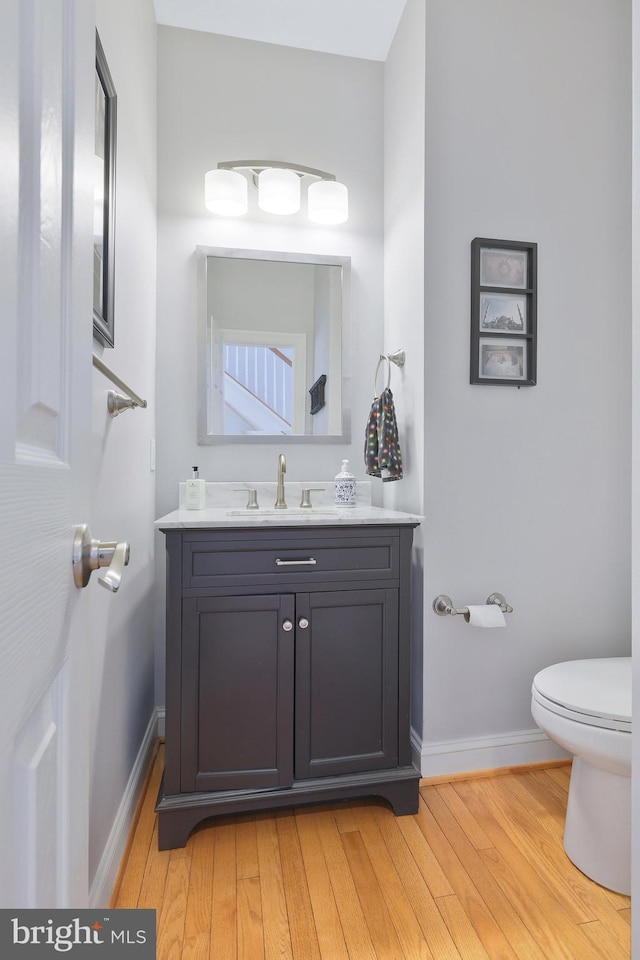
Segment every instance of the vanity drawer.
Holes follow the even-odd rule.
[[[335,532],[331,535],[321,537],[307,533],[296,536],[288,533],[280,536],[239,537],[235,539],[227,535],[223,541],[201,539],[202,535],[183,538],[182,559],[182,577],[183,589],[215,588],[233,583],[243,587],[258,584],[275,585],[284,583],[293,584],[317,580],[325,584],[339,581],[384,580],[396,579],[399,575],[399,538],[386,530],[378,533],[367,531],[365,535],[341,535]]]

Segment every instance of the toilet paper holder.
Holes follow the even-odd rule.
[[[463,615],[468,622],[469,617],[469,611],[468,607],[458,608],[454,607],[451,598],[445,595],[438,595],[433,602],[433,606],[434,612],[440,616],[453,615]],[[486,601],[486,605],[498,605],[504,614],[513,612],[513,607],[507,602],[502,594],[495,592],[490,594]]]

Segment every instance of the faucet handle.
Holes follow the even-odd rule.
[[[247,510],[258,510],[259,506],[257,498],[257,489],[248,487],[246,488],[233,488],[234,492],[247,492],[248,497],[246,507]]]
[[[311,497],[311,492],[319,492],[324,490],[326,488],[303,488],[301,497],[300,508],[312,508]]]

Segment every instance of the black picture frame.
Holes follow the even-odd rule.
[[[115,88],[99,36],[96,31],[95,139],[94,208],[93,279],[93,337],[106,347],[113,347],[115,342],[114,317],[115,261],[114,249],[115,241],[115,210],[117,99]]]
[[[471,244],[471,326],[470,349],[470,384],[477,385],[534,386],[537,382],[537,243],[529,242],[475,238]]]

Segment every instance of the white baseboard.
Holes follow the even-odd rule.
[[[154,708],[139,750],[110,834],[89,892],[89,906],[93,908],[107,908],[120,863],[128,838],[136,808],[148,769],[158,735],[160,712],[159,708]],[[162,714],[164,720],[164,708]]]
[[[537,728],[503,735],[435,742],[421,742],[413,729],[411,738],[415,764],[420,771],[422,777],[443,776],[480,770],[544,762],[567,758],[569,754],[554,743]]]

